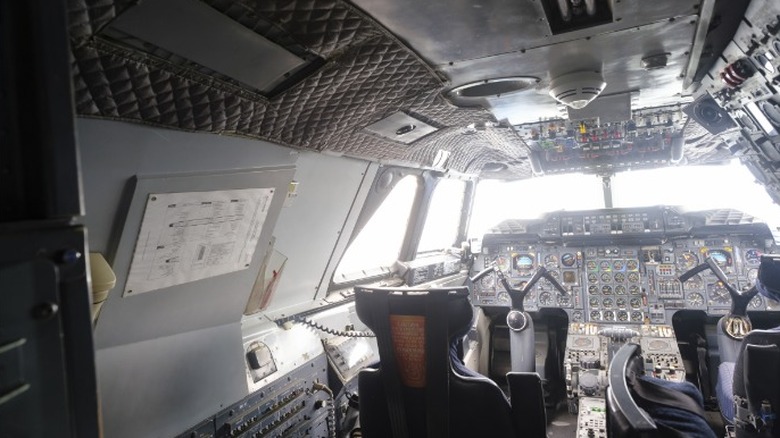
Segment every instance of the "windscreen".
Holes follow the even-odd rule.
[[[697,211],[715,209],[736,209],[753,216],[766,223],[777,236],[780,225],[780,206],[774,203],[762,185],[758,184],[749,170],[736,159],[725,164],[717,165],[685,166],[627,171],[616,174],[611,179],[614,208],[644,207],[660,205],[677,206],[689,211]],[[507,219],[532,219],[554,211],[570,211],[605,208],[602,178],[596,175],[574,174],[536,177],[528,180],[508,182],[489,180],[481,180],[477,187],[468,238],[480,238],[492,227]]]

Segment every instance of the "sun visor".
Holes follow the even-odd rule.
[[[146,0],[122,14],[111,24],[109,31],[117,31],[168,51],[263,92],[268,92],[306,64],[304,60],[264,37],[234,21],[202,2],[195,0]],[[142,44],[139,48],[146,51],[147,46]]]

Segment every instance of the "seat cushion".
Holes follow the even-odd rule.
[[[716,438],[715,434],[710,428],[705,418],[691,412],[676,407],[654,404],[650,406],[643,406],[651,416],[658,426],[663,436],[664,431],[673,430],[683,434],[686,438]],[[703,399],[701,394],[697,388],[692,384],[688,382],[673,382],[651,377],[642,376],[641,379],[649,383],[679,392],[689,396],[701,407],[703,407]]]
[[[718,379],[716,387],[716,394],[721,413],[724,419],[730,423],[733,423],[735,409],[733,399],[733,378],[735,366],[735,362],[724,362],[719,365],[718,372]]]

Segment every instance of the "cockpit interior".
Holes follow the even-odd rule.
[[[780,436],[780,114],[780,2],[773,0],[30,0],[0,4],[0,437],[344,438],[504,437],[612,438],[628,437],[759,438]]]

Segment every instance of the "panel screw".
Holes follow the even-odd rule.
[[[60,262],[64,264],[73,264],[77,262],[82,257],[82,253],[77,250],[73,249],[67,249],[61,252],[60,258]]]
[[[32,318],[40,320],[46,320],[50,319],[56,315],[58,311],[58,304],[50,302],[45,302],[35,306],[32,310]]]

